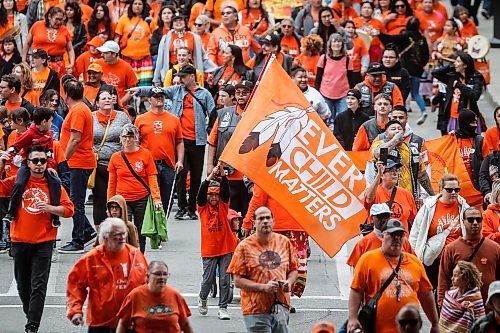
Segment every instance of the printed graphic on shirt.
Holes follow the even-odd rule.
[[[449,213],[448,212],[445,216],[438,217],[437,222],[438,220],[437,233],[441,233],[447,229],[454,221],[456,217],[456,216],[453,215]],[[460,230],[460,223],[456,223],[456,224],[452,230],[451,229],[451,234]]]
[[[37,203],[40,202],[48,203],[49,202],[47,194],[41,190],[37,188],[29,188],[22,194],[22,208],[26,210],[29,214],[35,214],[44,213],[38,208]]]
[[[265,251],[260,254],[258,258],[259,263],[262,267],[267,269],[268,270],[273,270],[280,267],[281,262],[281,258],[279,254],[277,252],[271,251]]]
[[[144,167],[144,163],[141,161],[136,161],[135,164],[134,170],[139,173],[140,172],[142,172]]]
[[[403,214],[403,209],[402,205],[396,202],[393,202],[392,207],[391,205],[391,210],[393,213],[391,217],[396,219],[400,219]]]
[[[120,78],[117,75],[110,71],[111,72],[105,73],[103,74],[102,79],[109,85],[118,86],[120,82]]]
[[[147,307],[147,306],[143,308],[146,313],[147,311],[147,317],[151,317],[155,315],[164,314],[171,314],[173,313],[173,309],[169,306],[165,305],[154,305],[156,306]]]
[[[157,121],[153,121],[153,133],[156,134],[161,134],[163,129],[163,122],[160,120],[155,120]]]
[[[386,289],[384,293],[386,297],[396,299],[397,295],[397,287],[396,289],[397,280],[398,278],[401,288],[400,293],[400,297],[402,298],[411,296],[413,291],[412,287],[411,287],[414,283],[413,277],[409,271],[403,268],[399,272],[398,277],[395,277]],[[392,269],[387,267],[381,273],[381,280],[384,282],[389,278],[392,273]]]

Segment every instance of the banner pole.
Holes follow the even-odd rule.
[[[258,87],[263,76],[267,71],[267,69],[271,61],[273,61],[276,59],[276,55],[272,54],[267,56],[266,61],[260,74],[257,80],[247,103],[243,112],[245,112],[249,105]]]

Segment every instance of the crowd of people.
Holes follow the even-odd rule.
[[[370,151],[365,172],[367,187],[362,200],[369,219],[360,228],[361,237],[346,262],[353,270],[347,319],[338,332],[418,332],[422,327],[421,309],[429,320],[432,332],[497,332],[500,324],[500,107],[493,110],[494,126],[488,128],[477,102],[488,84],[479,67],[484,63],[469,54],[467,41],[477,35],[478,13],[488,20],[492,13],[491,2],[452,0],[453,12],[441,0],[287,0],[287,10],[273,11],[275,1],[259,0],[74,0],[26,1],[0,0],[0,136],[0,167],[3,173],[0,182],[0,252],[13,257],[15,278],[26,319],[25,332],[37,332],[41,322],[51,264],[62,254],[82,254],[67,277],[67,318],[75,325],[87,324],[91,332],[194,332],[189,320],[191,312],[180,292],[167,283],[170,274],[167,262],[146,260],[146,238],[142,231],[151,211],[163,211],[167,220],[176,206],[175,220],[199,220],[203,273],[198,300],[198,313],[208,315],[208,298],[219,276],[219,320],[228,320],[234,287],[241,289],[241,309],[247,332],[289,332],[290,313],[296,312],[291,297],[301,297],[306,288],[311,247],[300,216],[291,216],[279,202],[237,169],[219,160],[244,113],[269,58],[274,57],[346,151]],[[468,180],[446,172],[439,181],[439,190],[433,189],[431,159],[425,139],[417,134],[436,110],[438,132],[457,141]],[[56,249],[60,217],[73,218],[70,242]],[[460,195],[462,182],[470,181],[483,198],[483,204],[475,205]],[[312,332],[335,332],[331,322],[316,323]],[[92,190],[92,219],[84,214],[88,188]],[[408,112],[419,112],[416,129],[408,124]]]

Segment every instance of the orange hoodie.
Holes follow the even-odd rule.
[[[483,236],[491,239],[499,244],[500,244],[500,207],[496,205],[489,204],[487,210],[483,212],[483,231],[482,229]]]
[[[103,245],[98,246],[90,251],[78,260],[68,276],[67,287],[67,316],[70,320],[77,313],[83,314],[83,306],[88,295],[88,304],[86,324],[90,326],[105,326],[116,328],[118,323],[117,314],[125,297],[135,288],[144,284],[148,265],[144,255],[136,248],[126,243],[123,250],[128,258],[127,270],[113,271],[111,262],[107,256]]]
[[[251,31],[245,26],[238,24],[233,35],[228,29],[223,26],[216,28],[212,33],[209,40],[207,52],[211,60],[219,66],[223,66],[222,52],[228,44],[234,44],[238,46],[242,49],[243,59],[245,63],[250,59],[250,48],[256,53],[260,52],[261,48],[257,41],[255,40]]]
[[[284,231],[288,230],[295,231],[305,231],[299,224],[276,200],[271,197],[258,186],[254,184],[252,200],[251,199],[247,213],[244,219],[242,227],[248,229],[252,229],[254,221],[253,218],[255,210],[262,206],[266,206],[273,212],[274,226],[273,231]]]

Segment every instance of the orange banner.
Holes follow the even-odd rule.
[[[439,191],[439,181],[443,174],[448,173],[455,174],[461,181],[461,190],[460,195],[465,198],[469,205],[479,207],[482,205],[482,195],[474,187],[469,177],[458,147],[455,136],[447,135],[440,138],[432,140],[426,142],[431,163],[431,172],[433,188],[436,193]]]
[[[220,159],[243,173],[283,206],[330,257],[334,256],[345,242],[359,234],[359,225],[366,220],[366,212],[363,206],[362,199],[366,184],[364,177],[347,155],[331,132],[326,126],[299,89],[276,61],[270,61],[263,76],[243,116],[225,149]]]

